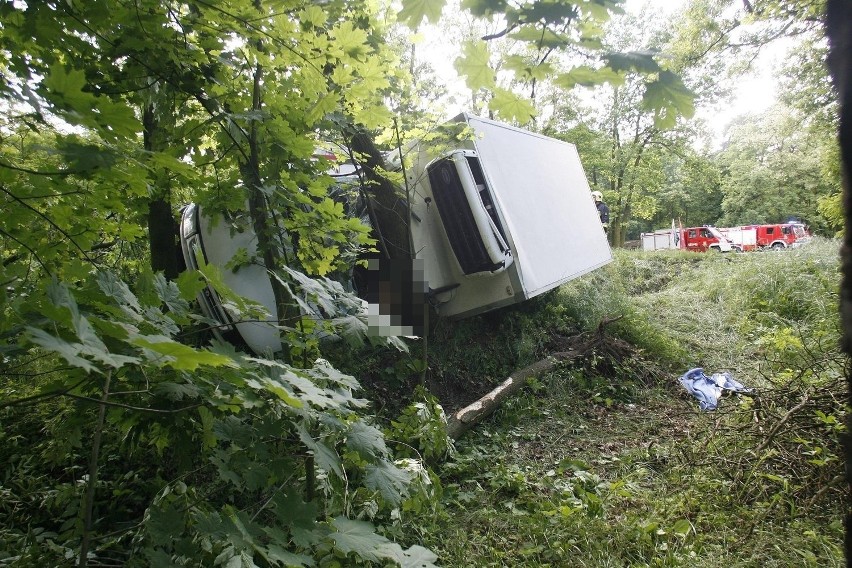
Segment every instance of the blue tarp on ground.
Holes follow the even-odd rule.
[[[684,388],[697,399],[701,410],[716,410],[718,402],[724,391],[737,392],[749,392],[753,390],[746,387],[734,379],[729,372],[714,373],[708,377],[702,368],[694,368],[683,374],[679,379]]]

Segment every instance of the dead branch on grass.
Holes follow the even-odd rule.
[[[545,358],[513,373],[505,380],[491,391],[471,404],[455,412],[448,417],[447,433],[450,438],[457,439],[497,409],[504,401],[522,388],[529,379],[554,370],[559,364],[579,359],[594,359],[598,362],[589,365],[602,364],[609,365],[618,364],[627,360],[637,361],[636,347],[622,340],[609,336],[605,332],[605,327],[611,323],[619,320],[622,316],[603,318],[595,331],[568,338],[561,338],[554,343],[562,349]],[[650,375],[658,376],[649,369],[640,377],[648,381]],[[599,369],[594,370],[599,374],[607,374]]]

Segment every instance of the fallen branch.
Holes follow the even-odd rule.
[[[448,417],[447,433],[451,439],[456,440],[462,435],[496,410],[503,401],[521,389],[529,379],[552,370],[561,362],[574,359],[585,355],[603,343],[605,325],[619,320],[622,316],[604,317],[594,333],[585,334],[571,338],[570,343],[562,347],[568,350],[556,352],[543,359],[513,373],[504,381],[490,392],[471,404],[455,412]]]
[[[507,398],[522,388],[530,378],[549,371],[562,361],[573,359],[583,354],[586,350],[573,350],[571,351],[555,353],[547,357],[513,373],[497,387],[487,394],[473,403],[457,411],[448,417],[447,433],[449,437],[455,440],[489,415]]]
[[[784,416],[775,424],[762,442],[755,451],[755,454],[759,456],[763,450],[767,448],[772,442],[776,435],[790,419],[793,415],[803,408],[807,403],[809,399],[809,393],[806,392],[802,397],[801,401],[795,406],[788,410]]]

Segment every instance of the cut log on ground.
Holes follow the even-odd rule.
[[[560,348],[564,350],[553,353],[547,357],[513,373],[497,387],[471,404],[451,414],[448,418],[447,433],[451,439],[456,440],[496,410],[502,402],[518,391],[532,378],[552,370],[561,363],[586,356],[597,350],[601,350],[619,358],[625,357],[633,351],[630,345],[620,340],[606,336],[604,332],[605,326],[622,318],[623,316],[603,318],[594,332],[568,338],[564,338]]]
[[[528,379],[549,371],[556,367],[560,362],[572,359],[582,355],[585,351],[573,350],[565,352],[554,353],[546,358],[513,373],[495,389],[468,406],[459,410],[448,417],[447,433],[450,438],[456,440],[463,434],[496,410],[503,401],[518,391],[527,383]]]

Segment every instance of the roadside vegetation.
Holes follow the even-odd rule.
[[[350,278],[354,263],[372,253],[413,258],[402,186],[409,142],[434,140],[445,118],[464,110],[575,144],[590,184],[611,207],[610,244],[617,249],[643,232],[673,224],[725,226],[799,219],[824,238],[843,231],[837,106],[826,68],[823,0],[691,0],[672,10],[634,10],[619,0],[509,2],[422,0],[227,1],[99,0],[51,2],[0,1],[0,349],[0,566],[253,567],[613,566],[838,565],[841,511],[848,509],[837,455],[845,408],[840,397],[846,363],[838,351],[838,244],[818,238],[800,250],[740,255],[647,254],[617,250],[610,266],[522,304],[459,322],[433,319],[428,340],[372,337]],[[790,39],[778,106],[736,119],[724,135],[699,117],[732,106],[731,89],[760,51]],[[582,339],[583,355],[537,378],[484,423],[450,441],[443,416],[481,396],[511,373],[555,353],[576,349]],[[223,217],[231,230],[257,236],[257,255],[243,248],[224,264],[182,247],[179,221],[190,202]],[[275,320],[281,349],[251,354],[212,332],[227,322],[203,316],[197,298],[213,288],[233,321]],[[711,371],[726,369],[756,392],[726,399],[715,414],[700,413],[675,380],[684,370],[699,365]],[[275,301],[265,308],[227,288],[223,274],[249,264],[265,268]],[[340,203],[339,158],[361,165],[360,195],[371,214],[371,228]],[[463,94],[432,68],[436,51],[459,73]],[[372,165],[382,156],[401,156],[403,177]],[[429,32],[440,39],[440,51],[419,40]]]
[[[800,249],[777,252],[722,255],[669,252],[646,253],[618,251],[611,266],[561,288],[537,313],[561,313],[563,319],[592,332],[605,317],[624,316],[603,329],[636,345],[632,358],[606,362],[607,353],[592,353],[581,362],[540,378],[455,445],[455,453],[434,467],[443,485],[443,497],[428,526],[420,519],[411,523],[445,566],[501,566],[843,566],[841,519],[847,507],[838,439],[843,428],[845,360],[839,351],[837,322],[838,252],[835,241],[817,240]],[[727,369],[755,394],[724,397],[717,412],[703,412],[677,381],[678,376],[693,366],[703,366],[708,373]],[[467,347],[471,360],[494,360],[495,352],[488,344]]]
[[[191,381],[173,382],[153,374],[148,394],[126,394],[116,402],[132,406],[134,396],[163,411],[142,413],[114,405],[101,424],[95,407],[81,396],[45,398],[29,378],[42,363],[31,359],[18,375],[7,368],[3,400],[33,400],[1,408],[0,565],[55,566],[74,560],[80,541],[82,508],[93,503],[92,548],[100,565],[191,565],[199,559],[237,566],[253,549],[268,556],[268,565],[313,565],[305,549],[324,567],[396,561],[406,566],[841,566],[842,514],[847,508],[838,438],[843,430],[845,360],[838,348],[838,243],[818,238],[800,249],[746,254],[616,251],[613,263],[531,302],[462,321],[436,321],[425,358],[416,340],[407,353],[386,347],[339,347],[325,354],[343,374],[326,374],[326,389],[294,393],[304,406],[338,403],[340,416],[365,401],[339,389],[358,378],[365,390],[353,392],[372,402],[362,419],[329,423],[310,455],[288,453],[297,438],[310,441],[296,421],[287,431],[285,414],[257,390],[265,377],[243,360],[243,368],[224,367]],[[446,437],[444,414],[477,399],[513,371],[559,350],[578,335],[597,337],[594,350],[534,380],[484,422],[454,442]],[[717,412],[702,412],[676,379],[695,365],[712,372],[726,369],[755,393],[723,398]],[[97,497],[86,497],[92,437],[101,432]],[[233,412],[236,401],[253,409],[248,414]],[[299,495],[314,490],[314,506]],[[272,478],[280,480],[278,488],[263,489]],[[289,551],[275,544],[291,538]]]

